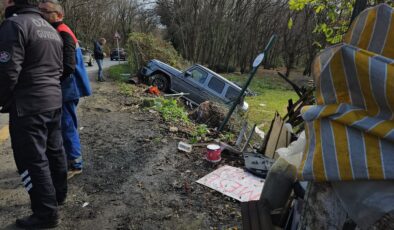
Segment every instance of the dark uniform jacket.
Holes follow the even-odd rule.
[[[62,102],[60,79],[63,71],[62,56],[63,43],[61,38],[57,32],[41,15],[38,9],[30,7],[17,7],[7,8],[8,12],[7,19],[0,25],[0,102],[1,112],[9,112],[11,106],[15,108],[18,116],[33,115],[61,108]]]

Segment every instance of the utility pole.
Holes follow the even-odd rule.
[[[118,32],[116,30],[114,37],[116,39],[117,43],[117,48],[118,60],[119,65],[120,63],[120,55],[119,42],[120,36]]]
[[[251,72],[247,81],[243,87],[240,94],[234,102],[227,115],[218,130],[218,131],[222,131],[229,120],[244,94],[251,82],[258,69],[265,57],[268,52],[272,47],[272,46],[276,39],[276,35],[272,35],[268,43],[263,52],[258,55],[255,59],[252,66],[253,68]]]

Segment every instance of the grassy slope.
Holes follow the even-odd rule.
[[[258,71],[249,88],[258,95],[256,96],[247,97],[246,100],[249,105],[249,110],[247,115],[250,122],[258,124],[258,125],[263,124],[262,129],[267,132],[276,110],[283,116],[287,113],[288,99],[298,100],[298,96],[287,83],[273,72],[265,71]],[[225,74],[224,76],[230,80],[235,82],[240,85],[243,85],[249,75],[243,75]]]
[[[119,65],[111,66],[108,71],[110,78],[111,78],[117,81],[127,81],[128,77],[121,76],[121,74],[130,73],[130,66],[127,64],[121,64]]]

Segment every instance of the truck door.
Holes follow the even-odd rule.
[[[197,66],[196,66],[186,70],[192,74],[189,76],[185,76],[185,74],[182,78],[183,82],[184,83],[179,85],[179,91],[185,92],[190,94],[186,97],[198,104],[202,103],[203,102],[207,99],[206,96],[206,92],[204,92],[204,88],[207,81],[208,76],[208,72],[205,71]]]
[[[211,77],[208,81],[206,90],[210,98],[211,98],[210,101],[215,101],[223,103],[225,103],[227,100],[224,98],[223,91],[225,88],[226,84],[223,80],[218,77],[214,75],[211,75]]]

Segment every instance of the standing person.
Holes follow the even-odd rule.
[[[103,50],[103,47],[106,43],[106,39],[102,38],[98,39],[100,40],[94,42],[94,56],[99,68],[98,73],[98,81],[100,82],[104,81],[103,72],[103,67],[102,69],[103,63],[103,61],[105,54]]]
[[[37,9],[38,0],[1,0],[5,10],[5,19],[0,27],[0,100],[1,112],[9,114],[10,119],[9,123],[12,148],[17,168],[25,188],[30,196],[32,210],[33,214],[27,217],[16,220],[17,227],[26,228],[48,228],[57,226],[59,223],[58,204],[65,200],[67,192],[67,171],[66,158],[63,148],[61,132],[61,113],[62,99],[60,81],[63,72],[62,59],[62,40],[54,28],[43,18],[41,12]]]
[[[44,0],[39,5],[40,10],[43,12],[44,16],[49,22],[59,33],[63,40],[64,45],[63,50],[63,66],[64,70],[61,82],[63,99],[62,114],[62,132],[64,147],[68,160],[68,179],[72,178],[75,175],[82,173],[82,159],[80,139],[78,131],[77,114],[76,112],[80,97],[92,95],[88,76],[84,64],[81,50],[76,37],[72,31],[67,25],[63,23],[64,15],[63,8],[57,0]]]

